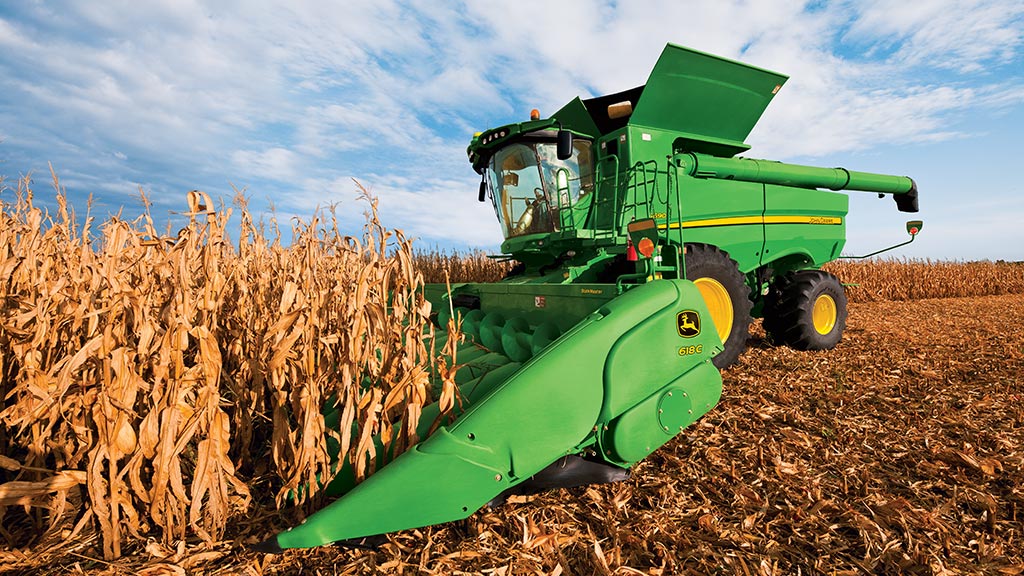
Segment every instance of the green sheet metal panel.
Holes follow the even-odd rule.
[[[721,247],[737,262],[740,271],[746,273],[759,266],[764,240],[763,224],[760,219],[764,209],[763,185],[738,182],[702,179],[679,176],[679,187],[681,199],[683,237],[687,243],[703,243]],[[678,220],[668,223],[670,229],[678,225]]]
[[[605,384],[603,418],[610,419],[620,415],[656,391],[672,383],[682,374],[696,365],[693,360],[694,354],[707,356],[721,344],[705,309],[696,305],[704,302],[697,288],[692,283],[668,280],[650,282],[642,287],[650,299],[656,295],[665,306],[657,312],[647,311],[634,315],[634,327],[622,331],[623,335],[615,344],[607,356],[605,371]],[[680,331],[678,320],[679,315],[686,315],[695,325],[696,333]],[[720,392],[720,383],[710,380],[706,383]],[[656,419],[656,414],[652,414],[652,420]]]
[[[845,243],[846,217],[848,211],[849,199],[847,194],[774,185],[765,185],[765,248],[762,260],[765,265],[777,259],[797,254],[809,255],[813,266],[817,267],[838,257]]]
[[[735,153],[749,148],[744,141],[788,76],[669,43],[657,62],[629,121],[631,125],[650,126],[673,131],[699,140],[701,136],[713,139],[717,143],[732,143]]]
[[[583,102],[579,97],[577,97],[551,116],[561,122],[563,128],[575,131],[575,132],[588,135],[593,138],[597,138],[601,133]]]
[[[550,323],[564,331],[576,324],[586,316],[616,296],[614,286],[602,284],[585,284],[565,285],[497,283],[493,284],[472,284],[462,289],[463,293],[478,296],[482,307],[490,313],[502,313],[509,317],[520,317],[533,326]]]

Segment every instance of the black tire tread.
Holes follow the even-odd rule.
[[[847,316],[847,299],[841,283],[835,275],[819,270],[802,270],[791,272],[776,280],[766,300],[763,326],[770,341],[776,344],[784,344],[798,350],[824,350],[834,348],[842,338]],[[812,311],[815,299],[824,292],[828,292],[836,302],[837,310],[837,318],[835,326],[829,334],[821,335],[813,328]]]
[[[751,311],[753,305],[749,295],[749,289],[736,261],[731,258],[728,253],[713,245],[695,243],[686,245],[686,278],[692,280],[703,277],[712,277],[720,282],[729,293],[732,300],[734,319],[730,336],[724,344],[724,349],[713,360],[714,365],[720,369],[733,365],[746,348],[750,324],[752,320]]]

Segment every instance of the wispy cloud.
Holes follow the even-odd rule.
[[[985,71],[987,66],[1012,63],[1024,43],[1024,5],[1019,2],[995,2],[983,0],[924,0],[913,2],[902,2],[898,0],[866,0],[850,3],[849,7],[858,15],[849,29],[849,37],[873,43],[879,49],[893,50],[893,60],[909,66],[925,66],[970,73]]]
[[[287,149],[278,147],[273,147],[261,151],[243,150],[235,151],[232,156],[233,162],[241,172],[268,179],[280,181],[289,181],[295,177],[297,170],[296,164],[297,160],[295,153]]]

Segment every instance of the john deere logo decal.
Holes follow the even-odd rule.
[[[691,338],[700,334],[700,318],[698,312],[691,310],[686,310],[677,313],[677,329],[679,336],[686,338]]]

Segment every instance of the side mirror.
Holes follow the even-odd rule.
[[[571,158],[573,150],[572,151],[573,137],[571,130],[558,130],[557,137],[557,158],[560,160],[565,160]]]
[[[484,202],[486,197],[487,187],[486,179],[482,179],[479,188],[478,202]]]
[[[907,231],[912,237],[917,235],[923,227],[923,221],[919,220],[913,221],[907,221],[906,226]]]

